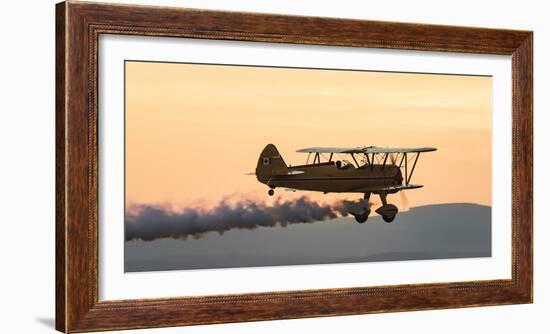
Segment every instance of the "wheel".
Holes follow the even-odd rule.
[[[363,214],[356,214],[358,215],[354,215],[356,222],[361,224],[366,222],[368,218],[368,216]]]
[[[273,196],[274,194],[274,190],[272,189],[271,188],[268,192],[269,196]]]
[[[358,214],[352,213],[355,218],[356,222],[360,223],[361,224],[366,222],[370,213],[370,210],[364,210],[363,212]]]
[[[387,223],[389,223],[393,221],[398,212],[398,210],[396,206],[392,204],[387,204],[375,210],[377,211],[375,212],[382,216],[383,220]]]
[[[396,215],[384,215],[382,216],[383,220],[387,223],[390,223],[395,219]]]

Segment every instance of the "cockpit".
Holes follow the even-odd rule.
[[[309,152],[305,164],[297,166],[292,166],[295,167],[305,168],[309,167],[330,166],[334,166],[339,169],[350,169],[361,168],[362,164],[357,161],[356,157],[352,155],[354,162],[345,159],[343,154],[336,153],[324,154],[320,152]],[[338,159],[332,159],[336,157]]]
[[[336,167],[339,169],[354,169],[355,167],[350,161],[346,160],[337,160],[335,163]]]

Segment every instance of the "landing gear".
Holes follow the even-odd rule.
[[[387,223],[391,223],[395,218],[396,214],[398,213],[398,209],[395,205],[391,204],[386,204],[376,210],[376,213],[380,214],[385,222]]]
[[[350,212],[355,218],[356,221],[361,224],[367,221],[368,217],[370,214],[370,210],[368,201],[369,201],[370,196],[370,192],[364,194],[364,207],[362,212],[358,213]]]
[[[387,194],[383,193],[379,193],[383,205],[377,209],[376,208],[376,213],[380,214],[385,222],[387,223],[391,223],[395,218],[397,213],[398,213],[398,209],[395,205],[387,203],[386,198]]]
[[[370,209],[366,208],[363,212],[359,213],[352,213],[352,214],[357,222],[362,224],[362,223],[366,222],[370,213]]]
[[[394,220],[396,215],[386,216],[388,215],[384,215],[382,216],[383,220],[387,223],[391,223]]]
[[[269,189],[268,194],[269,196],[273,196],[274,194],[274,190],[273,189]]]
[[[374,211],[378,214],[381,215],[383,220],[387,223],[393,222],[398,212],[398,209],[395,205],[387,203],[387,193],[374,193],[379,195],[383,205]],[[363,223],[367,221],[371,211],[370,209],[369,200],[371,192],[366,192],[364,195],[363,205],[363,209],[359,212],[355,212],[351,211],[349,213],[354,216],[355,220],[359,223]]]

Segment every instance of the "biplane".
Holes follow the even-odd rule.
[[[311,147],[297,150],[296,152],[309,154],[304,165],[288,166],[274,145],[269,143],[260,154],[255,173],[257,180],[269,187],[268,194],[272,196],[276,188],[286,188],[293,191],[297,190],[314,191],[326,193],[363,193],[363,208],[358,212],[350,212],[359,223],[364,223],[370,214],[369,201],[371,194],[379,195],[383,206],[375,210],[388,223],[393,221],[398,213],[398,209],[395,205],[387,203],[387,195],[392,194],[405,190],[421,188],[423,185],[411,184],[411,179],[421,153],[435,151],[433,147],[409,148],[388,148],[371,146],[350,148],[324,147]]]

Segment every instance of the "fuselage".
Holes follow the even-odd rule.
[[[397,186],[402,184],[403,178],[400,168],[392,164],[363,166],[358,168],[351,164],[338,168],[334,161],[329,162],[288,167],[287,169],[278,171],[274,170],[272,175],[262,177],[257,179],[272,188],[281,187],[302,190],[317,191],[327,193],[351,193],[355,192],[359,193],[374,192],[383,187]]]

